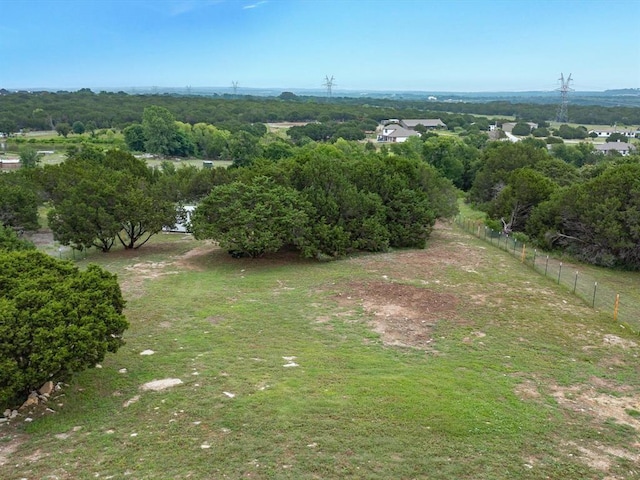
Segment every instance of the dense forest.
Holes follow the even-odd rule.
[[[105,92],[95,93],[87,88],[74,92],[19,92],[0,95],[0,131],[11,133],[24,129],[51,130],[59,123],[71,124],[78,122],[98,128],[122,128],[142,121],[142,113],[146,107],[156,105],[168,109],[178,121],[193,124],[204,122],[218,126],[261,122],[290,122],[368,120],[376,122],[389,118],[440,118],[451,128],[468,123],[471,115],[514,116],[519,120],[536,122],[541,124],[555,119],[557,108],[556,104],[529,104],[504,101],[478,102],[439,102],[420,100],[400,100],[341,97],[337,98],[305,97],[286,92],[277,97],[214,97],[167,95],[132,95],[122,92]],[[640,125],[640,108],[574,105],[569,110],[569,121],[573,123],[609,125]]]

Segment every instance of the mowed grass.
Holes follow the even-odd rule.
[[[637,339],[547,279],[536,275],[508,255],[460,231],[439,229],[421,255],[438,257],[427,270],[403,264],[405,252],[360,256],[329,263],[308,262],[286,254],[260,259],[236,259],[182,235],[162,235],[138,251],[88,256],[119,275],[128,303],[126,312],[131,324],[124,347],[99,367],[78,375],[49,406],[56,411],[14,428],[0,425],[0,448],[11,444],[13,452],[0,461],[0,478],[116,478],[161,479],[185,478],[366,479],[562,479],[637,478],[638,431],[628,423],[597,415],[580,403],[580,391],[597,384],[597,394],[638,399],[640,388]],[[388,281],[457,297],[455,317],[437,319],[432,328],[433,350],[387,346],[368,324],[374,315],[352,291],[353,282]],[[178,377],[184,384],[159,392],[142,392],[143,382]],[[630,405],[628,418],[632,424],[640,407]],[[607,334],[620,340],[619,345],[605,344]],[[576,408],[558,399],[561,390]],[[148,357],[139,354],[148,348],[156,352]]]

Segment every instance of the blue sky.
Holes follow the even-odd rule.
[[[149,86],[168,87],[230,87],[233,80],[243,87],[294,89],[320,88],[326,75],[334,76],[337,90],[495,91],[554,90],[561,73],[572,75],[575,90],[599,90],[640,86],[640,0],[489,0],[340,0],[0,0],[0,88],[128,88]]]

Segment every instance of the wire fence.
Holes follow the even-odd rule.
[[[456,224],[466,231],[498,248],[503,250],[520,259],[522,263],[530,267],[536,272],[563,286],[583,300],[590,306],[595,309],[606,312],[610,312],[613,320],[640,334],[640,301],[627,295],[621,295],[610,283],[587,272],[579,265],[565,262],[537,249],[529,247],[512,236],[506,235],[501,231],[497,231],[490,228],[478,221],[459,216],[456,219]]]

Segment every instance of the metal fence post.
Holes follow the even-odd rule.
[[[560,262],[559,268],[558,279],[557,283],[560,284],[561,275],[562,267],[562,262]]]
[[[578,276],[579,271],[576,271],[575,276],[575,278],[573,292],[575,294],[577,286]]]
[[[594,284],[593,298],[592,301],[592,308],[596,307],[595,306],[595,303],[597,287],[597,280]]]
[[[545,278],[547,275],[548,266],[549,260],[549,255],[547,255],[546,257],[545,274]]]

